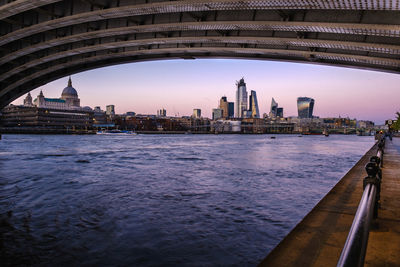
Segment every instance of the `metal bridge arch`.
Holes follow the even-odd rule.
[[[174,58],[186,59],[203,58],[241,58],[275,60],[342,66],[400,73],[400,0],[201,0],[40,0],[0,0],[0,108],[25,93],[46,83],[67,75],[95,68],[123,63]]]

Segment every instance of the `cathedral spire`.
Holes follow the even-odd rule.
[[[70,75],[68,82],[68,87],[72,87],[72,84],[71,77]]]

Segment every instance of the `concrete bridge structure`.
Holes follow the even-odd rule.
[[[211,0],[184,0],[180,1],[142,0],[0,0],[0,108],[29,91],[61,77],[91,69],[123,63],[165,59],[226,58],[238,58],[285,61],[342,66],[398,73],[400,69],[400,0]]]

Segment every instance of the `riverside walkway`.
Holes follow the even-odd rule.
[[[376,155],[377,147],[375,144],[360,160],[318,204],[280,243],[260,264],[260,266],[336,266],[351,226],[363,192],[363,178],[367,176],[365,166],[371,156]],[[400,138],[393,138],[392,142],[387,138],[383,161],[380,208],[377,219],[373,221],[373,226],[370,232],[365,262],[364,266],[400,266]]]

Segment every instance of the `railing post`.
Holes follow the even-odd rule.
[[[381,173],[381,171],[378,164],[375,162],[370,162],[365,166],[368,176],[364,178],[363,183],[363,185],[364,191],[367,184],[375,185],[376,189],[376,195],[374,201],[374,210],[373,217],[375,220],[378,216],[378,207],[379,207],[378,203],[380,199],[381,177],[380,179]]]
[[[377,155],[380,159],[380,167],[383,168],[383,158],[385,142],[385,137],[382,137],[378,142],[378,150]]]

